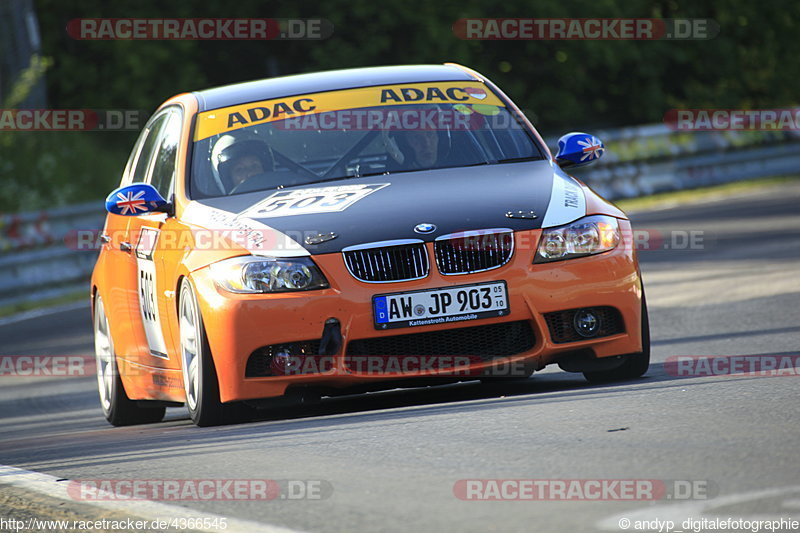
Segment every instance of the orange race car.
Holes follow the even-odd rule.
[[[631,378],[645,374],[650,361],[646,303],[627,216],[561,169],[597,160],[604,145],[594,136],[575,132],[561,137],[555,158],[524,114],[489,80],[466,67],[448,64],[354,69],[275,78],[178,95],[163,104],[145,126],[125,168],[119,188],[109,194],[101,251],[90,282],[101,406],[110,424],[119,425],[159,421],[168,407],[185,403],[195,424],[210,425],[233,420],[238,411],[336,394],[474,379],[520,379],[553,362],[594,382]]]

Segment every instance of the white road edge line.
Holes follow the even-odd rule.
[[[21,312],[7,317],[0,318],[0,326],[12,324],[48,315],[77,310],[89,307],[88,297],[79,301],[61,305],[48,307]]]
[[[45,474],[0,464],[0,485],[8,485],[35,492],[58,499],[101,508],[110,511],[127,514],[147,521],[166,519],[200,519],[201,524],[205,518],[210,520],[225,518],[227,522],[227,528],[205,529],[195,529],[191,531],[203,531],[211,533],[267,533],[303,533],[303,532],[274,525],[227,517],[220,515],[193,510],[185,507],[147,500],[127,501],[79,501],[69,496],[67,490],[70,480],[58,481],[60,478]]]

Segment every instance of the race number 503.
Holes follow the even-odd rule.
[[[371,184],[308,188],[282,191],[278,191],[239,214],[240,217],[263,218],[342,211],[372,193],[390,184]]]

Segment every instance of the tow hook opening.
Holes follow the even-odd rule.
[[[339,354],[343,343],[340,321],[336,318],[328,318],[325,322],[319,348],[319,355],[324,355],[331,356]]]

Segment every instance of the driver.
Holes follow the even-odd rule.
[[[416,162],[419,167],[427,168],[435,165],[439,157],[439,134],[434,130],[418,130],[414,131],[409,131],[404,134],[405,140],[410,149],[412,161]]]
[[[255,137],[237,138],[232,135],[224,135],[216,143],[212,151],[212,166],[215,177],[224,190],[231,192],[248,180],[254,177],[274,170],[274,157],[271,149],[266,143]]]
[[[384,142],[389,156],[405,170],[434,168],[444,162],[450,152],[452,143],[449,129],[440,130],[428,129],[395,131],[390,133],[385,131]]]

